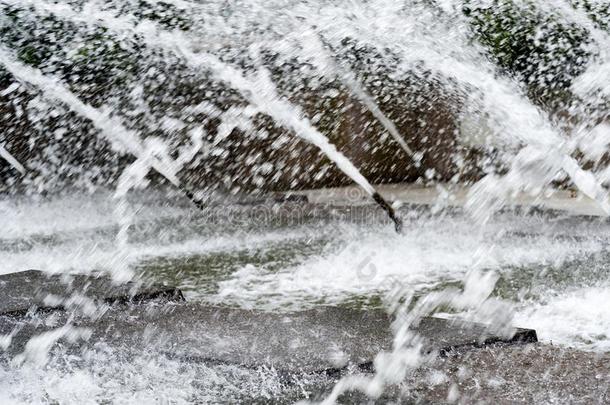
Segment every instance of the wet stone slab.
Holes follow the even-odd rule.
[[[478,323],[432,317],[425,317],[413,328],[418,334],[424,338],[424,350],[429,352],[436,351],[442,355],[447,355],[457,350],[473,348],[478,348],[496,343],[533,343],[538,341],[536,331],[532,329],[515,328],[506,335],[499,335],[491,331],[486,325]]]
[[[73,319],[70,323],[76,327],[87,327],[91,334],[89,339],[65,346],[76,353],[100,344],[119,350],[136,347],[181,361],[215,364],[220,363],[252,368],[266,367],[288,374],[326,372],[335,372],[349,367],[371,372],[373,359],[381,351],[390,350],[392,345],[391,320],[383,311],[368,310],[364,311],[332,307],[327,307],[294,313],[284,314],[216,307],[195,303],[157,303],[112,307],[97,319],[90,319],[85,317]],[[444,353],[459,348],[479,346],[500,340],[511,342],[531,341],[536,336],[527,331],[517,331],[511,339],[503,339],[489,334],[480,326],[469,327],[442,319],[426,318],[416,327],[427,343],[428,350]],[[30,337],[63,326],[71,315],[67,311],[37,313],[28,317],[0,316],[0,335],[13,336],[8,352],[16,354],[22,352]]]
[[[449,403],[448,398],[453,398],[455,403],[540,404],[610,404],[610,353],[599,353],[585,352],[569,348],[542,344],[510,345],[498,344],[484,347],[478,350],[456,351],[449,356],[439,357],[417,370],[407,378],[406,385],[412,388],[403,395],[409,398],[412,403]]]
[[[61,302],[68,298],[78,295],[99,303],[111,303],[141,302],[158,298],[165,298],[171,300],[183,300],[182,293],[176,288],[157,285],[149,285],[131,282],[117,285],[107,276],[94,277],[85,275],[50,274],[37,270],[30,270],[21,272],[0,275],[0,315],[23,315],[33,309],[60,309],[65,305]]]
[[[337,371],[351,366],[363,371],[372,371],[372,359],[380,352],[391,350],[390,318],[383,311],[362,311],[330,307],[287,314],[281,314],[216,307],[190,303],[186,304],[144,305],[111,310],[95,321],[83,320],[72,325],[89,327],[93,335],[87,341],[79,343],[81,349],[101,342],[110,347],[143,347],[171,358],[192,362],[233,364],[249,368],[268,367],[288,374]],[[425,318],[416,329],[428,343],[428,349],[446,353],[457,348],[478,347],[501,339],[485,333],[482,327],[467,328],[442,319]],[[14,319],[0,327],[0,333],[8,334],[17,326],[22,328],[13,339],[13,352],[20,352],[29,338],[63,323],[63,319],[53,316],[53,326],[42,315],[28,324]],[[513,338],[503,340],[510,342],[522,342],[527,334],[519,330]]]
[[[390,319],[383,311],[360,311],[330,307],[285,314],[230,308],[216,307],[198,303],[153,302],[148,304],[115,306],[108,308],[103,315],[95,319],[83,317],[71,321],[71,326],[88,328],[92,336],[75,344],[65,344],[60,338],[59,345],[74,353],[102,346],[118,351],[146,348],[147,353],[156,353],[171,359],[189,363],[228,364],[254,369],[265,367],[285,374],[322,372],[342,369],[351,365],[367,368],[376,354],[391,347]],[[70,316],[66,311],[39,312],[25,317],[0,316],[0,335],[12,336],[8,352],[15,354],[22,353],[29,338],[64,325]]]
[[[192,361],[216,361],[253,368],[263,366],[290,373],[332,372],[348,367],[355,367],[360,370],[371,371],[373,359],[381,351],[391,350],[393,336],[391,332],[392,319],[383,310],[359,310],[337,307],[323,307],[310,310],[283,314],[239,309],[214,307],[203,304],[191,303],[185,304],[169,305],[157,311],[132,310],[125,319],[125,313],[114,312],[102,321],[110,325],[121,325],[120,332],[113,335],[101,334],[100,339],[125,341],[125,330],[132,340],[145,336],[146,343],[169,356],[183,358]],[[535,331],[518,329],[509,337],[501,337],[490,334],[483,325],[461,323],[435,318],[424,318],[415,329],[425,340],[427,350],[445,353],[459,348],[478,347],[494,342],[529,342],[536,341]]]
[[[294,403],[305,398],[324,399],[342,374],[369,371],[356,367],[339,370],[325,368],[358,363],[376,356],[375,350],[388,348],[391,342],[388,330],[390,319],[381,312],[325,308],[288,314],[284,314],[210,307],[202,304],[184,303],[152,304],[116,307],[106,313],[100,320],[76,323],[91,326],[93,335],[79,346],[61,342],[54,347],[52,357],[61,360],[51,363],[56,366],[65,365],[68,371],[83,368],[98,369],[96,352],[104,352],[102,358],[110,363],[102,368],[122,362],[138,364],[166,364],[173,374],[180,363],[188,369],[201,371],[189,377],[196,392],[192,398],[206,402],[206,372],[223,375],[235,384],[247,384],[260,378],[260,384],[277,381],[277,390],[265,397],[256,390],[239,393],[224,402],[241,403]],[[583,352],[535,343],[517,344],[498,343],[481,345],[480,340],[462,339],[468,345],[455,345],[442,356],[432,356],[420,366],[407,373],[404,383],[388,387],[379,399],[371,402],[363,393],[351,392],[341,396],[340,403],[455,403],[456,398],[461,403],[607,403],[610,384],[609,356]],[[441,326],[456,328],[451,321],[425,318],[420,325],[422,334],[442,332],[450,336],[450,330]],[[36,314],[43,323],[52,317],[49,312]],[[24,338],[45,328],[30,326]],[[83,356],[66,355],[80,350],[89,354]],[[65,318],[56,319],[57,326],[64,325]],[[429,336],[438,344],[442,341],[437,336]],[[7,325],[0,316],[0,325]]]
[[[378,352],[392,349],[391,317],[381,310],[358,310],[339,307],[323,307],[299,312],[283,313],[222,307],[201,303],[185,302],[179,289],[151,285],[144,287],[133,284],[115,285],[107,278],[95,278],[84,276],[49,276],[41,272],[28,271],[0,276],[0,335],[11,336],[8,352],[21,353],[30,337],[64,326],[68,320],[73,327],[86,327],[90,333],[90,338],[69,347],[71,351],[85,350],[99,343],[119,349],[137,347],[172,358],[192,362],[232,364],[248,368],[267,367],[287,373],[331,372],[351,367],[366,371],[372,370],[372,362]],[[536,342],[536,334],[534,330],[516,329],[508,336],[496,336],[484,325],[434,318],[424,318],[414,328],[424,340],[426,351],[444,354],[457,349],[478,347],[497,342]],[[75,293],[82,294],[99,302],[128,305],[115,305],[104,307],[102,312],[92,314],[66,309],[59,305],[48,305],[48,294],[65,297]],[[48,311],[31,311],[32,308],[46,308]]]

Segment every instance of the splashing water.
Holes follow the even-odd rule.
[[[517,201],[522,193],[539,198],[569,186],[610,214],[606,185],[610,179],[608,110],[610,61],[608,27],[595,11],[603,7],[561,0],[435,1],[342,1],[330,4],[317,1],[183,1],[1,0],[0,74],[4,135],[0,143],[0,155],[11,167],[0,173],[6,198],[0,210],[7,213],[0,248],[8,271],[45,266],[51,271],[108,270],[119,283],[147,271],[174,282],[181,279],[193,299],[246,307],[301,309],[322,302],[342,305],[378,299],[395,315],[393,350],[377,355],[373,377],[347,376],[336,384],[324,403],[333,403],[351,389],[378,399],[388,386],[402,382],[407,372],[429,361],[410,326],[441,309],[487,323],[504,333],[517,321],[560,319],[574,302],[587,306],[606,297],[608,278],[581,265],[578,277],[564,274],[563,265],[604,253],[605,224],[574,225],[569,219],[558,225],[499,211]],[[410,218],[406,235],[389,235],[380,224],[327,219],[268,229],[250,218],[240,223],[210,221],[217,189],[225,201],[229,195],[347,184],[344,175],[393,213],[372,184],[397,181],[420,182],[446,190],[456,183],[469,185],[467,215]],[[595,330],[587,335],[545,324],[549,339],[607,351],[607,325],[596,325],[594,308],[581,322]],[[29,342],[18,362],[44,362],[57,339],[88,337],[68,324]],[[96,192],[92,219],[65,212],[84,203],[60,194],[82,189]],[[201,218],[170,193],[154,194],[168,183],[184,191],[204,210]],[[541,266],[552,266],[552,283],[519,278]],[[220,270],[215,274],[202,274],[180,261],[183,257]],[[531,44],[531,49],[520,49],[528,58],[513,57],[511,38]],[[93,376],[72,374],[76,378],[96,386]],[[22,381],[45,378],[23,372]],[[265,374],[265,384],[275,384],[277,376]],[[552,293],[541,293],[537,285],[551,286]],[[221,379],[212,366],[204,374]],[[566,233],[567,241],[554,237],[557,230]],[[177,373],[172,364],[158,373]],[[197,277],[205,279],[212,287],[198,284]],[[568,297],[558,297],[555,291],[569,291]],[[169,277],[165,268],[182,272]]]

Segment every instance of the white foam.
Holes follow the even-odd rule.
[[[138,229],[131,229],[132,239],[124,248],[126,255],[117,255],[117,247],[115,243],[116,223],[113,210],[115,205],[109,194],[100,192],[92,196],[74,194],[46,200],[28,199],[9,199],[0,202],[0,259],[2,263],[0,274],[36,269],[54,273],[71,272],[87,272],[93,270],[111,270],[120,264],[134,265],[148,259],[162,257],[178,257],[224,251],[256,249],[269,244],[318,236],[322,230],[301,226],[272,230],[264,229],[265,223],[261,223],[262,230],[241,230],[232,225],[230,230],[224,228],[233,218],[225,210],[221,215],[212,209],[208,217],[193,208],[169,205],[161,193],[146,192],[134,195],[130,202],[135,210],[133,220]]]
[[[610,312],[608,308],[610,300],[610,286],[589,287],[567,292],[562,292],[554,296],[547,297],[542,303],[529,303],[516,313],[515,320],[518,324],[531,326],[535,328],[541,341],[549,343],[565,345],[587,350],[606,352],[610,351]]]
[[[220,282],[219,300],[228,300],[250,305],[255,302],[271,305],[293,305],[300,300],[313,301],[323,298],[330,302],[341,302],[358,295],[368,296],[381,292],[390,291],[398,282],[417,290],[433,288],[447,281],[460,282],[469,271],[491,269],[502,272],[518,266],[544,265],[550,263],[559,265],[566,260],[603,249],[603,245],[594,236],[591,240],[576,241],[568,239],[557,239],[547,234],[534,234],[530,237],[505,235],[504,231],[513,228],[527,229],[536,226],[537,221],[530,223],[513,218],[511,223],[500,221],[481,227],[473,224],[466,218],[422,219],[406,225],[404,235],[398,236],[388,232],[372,232],[355,237],[356,231],[345,239],[341,249],[331,251],[320,257],[313,257],[294,267],[275,272],[251,265],[243,267],[228,280]]]
[[[45,368],[29,364],[19,367],[0,367],[0,404],[40,404],[44,403],[83,404],[115,403],[126,404],[159,403],[189,404],[194,402],[203,403],[237,403],[252,396],[264,399],[279,395],[286,389],[276,371],[263,369],[251,370],[226,365],[210,366],[195,362],[188,364],[179,360],[140,351],[131,352],[127,349],[113,350],[103,345],[98,345],[80,358],[61,352],[55,354]]]

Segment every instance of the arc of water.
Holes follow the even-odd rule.
[[[277,122],[291,129],[302,138],[318,147],[347,175],[360,185],[387,214],[394,223],[397,233],[402,230],[402,221],[397,217],[393,208],[375,189],[350,161],[331,144],[328,139],[313,127],[300,109],[279,97],[267,71],[261,68],[256,74],[247,78],[236,69],[226,64],[213,55],[193,52],[183,45],[189,41],[175,38],[172,34],[164,37],[167,42],[173,42],[174,46],[191,65],[205,67],[213,72],[216,77],[228,83],[234,88],[240,91],[250,102],[269,115]]]
[[[146,22],[137,23],[135,18],[119,17],[97,7],[92,3],[86,3],[82,12],[76,12],[68,4],[50,4],[44,1],[23,0],[23,1],[35,9],[47,13],[52,13],[63,18],[95,26],[99,20],[110,30],[121,33],[125,31],[135,33],[142,37],[148,45],[175,53],[182,49],[186,55],[191,55],[190,64],[196,59],[196,66],[202,66],[212,71],[220,79],[226,81],[245,95],[251,94],[252,83],[239,72],[227,66],[212,55],[201,52],[196,54],[185,48],[184,43],[190,44],[190,40],[179,33],[169,33],[157,30],[154,24]],[[549,147],[556,151],[560,148],[557,144],[557,137],[552,130],[547,128],[548,122],[536,123],[535,137],[529,134],[531,128],[527,125],[523,125],[522,120],[534,123],[540,121],[539,113],[533,107],[524,109],[520,113],[523,117],[511,117],[508,109],[502,113],[499,122],[504,122],[507,116],[510,123],[510,133],[524,140],[526,144],[540,145],[544,148]],[[467,64],[458,63],[454,60],[450,61],[441,55],[437,58],[432,55],[432,68],[458,80],[479,77],[480,70],[475,71]],[[431,57],[429,48],[421,45],[423,49],[406,52],[395,42],[385,44],[390,48],[399,47],[399,53],[407,60],[423,60],[430,62]],[[498,93],[497,86],[490,86],[490,81],[494,81],[492,73],[487,74],[483,79],[483,87]],[[599,190],[590,191],[583,189],[584,193],[594,198],[602,205],[606,202],[600,199]],[[288,126],[293,129],[305,127],[307,130],[308,124],[291,122]],[[386,41],[378,32],[371,32],[372,37],[384,43]],[[501,89],[502,97],[516,98],[512,92]],[[577,165],[576,171],[590,178],[584,170]],[[573,165],[568,165],[566,172],[574,173],[575,169]],[[310,138],[307,134],[295,132],[306,139]],[[363,187],[370,195],[372,187]],[[286,122],[280,117],[273,117],[279,122]],[[91,20],[90,15],[96,15],[97,21]],[[356,182],[362,186],[362,177]],[[498,95],[491,97],[497,101]],[[513,105],[512,101],[503,104]],[[319,146],[327,147],[321,142]],[[16,0],[5,0],[12,3]],[[598,190],[600,185],[595,182]],[[310,126],[316,134],[316,129]],[[570,159],[563,159],[564,163]],[[577,187],[581,187],[576,180]],[[462,72],[456,75],[461,68]],[[425,53],[422,58],[421,52]],[[497,113],[496,109],[491,109]]]
[[[0,157],[4,158],[10,165],[23,175],[24,175],[26,171],[24,166],[5,148],[3,144],[0,144]]]
[[[536,107],[529,103],[521,103],[520,92],[515,92],[509,80],[500,80],[491,68],[486,69],[484,60],[479,58],[483,68],[476,67],[470,62],[447,56],[451,54],[450,50],[440,53],[425,43],[405,50],[400,39],[392,36],[394,42],[388,42],[381,32],[366,30],[366,38],[373,38],[379,43],[383,43],[390,49],[396,49],[404,61],[416,66],[421,61],[434,70],[448,77],[476,88],[484,88],[483,102],[499,125],[507,135],[513,136],[523,144],[549,153],[541,153],[539,162],[528,162],[529,165],[538,164],[540,168],[551,168],[565,171],[579,190],[592,199],[609,215],[610,207],[607,197],[607,192],[591,172],[585,170],[569,155],[570,151],[565,140],[560,137]],[[399,26],[400,21],[392,21],[393,15],[387,15],[387,27]],[[469,44],[467,49],[483,54],[464,38],[464,44]],[[511,170],[519,170],[521,164],[511,164]],[[515,106],[521,106],[517,115],[511,108]],[[463,18],[462,14],[448,16],[452,18]],[[368,27],[364,22],[358,27]],[[456,33],[456,39],[460,39],[460,33]],[[436,44],[445,47],[450,45]],[[514,178],[522,177],[515,174]],[[405,37],[406,42],[411,38]],[[509,186],[515,186],[504,182]]]
[[[126,129],[119,120],[111,116],[105,111],[99,110],[83,102],[56,79],[43,75],[38,71],[17,61],[10,56],[10,52],[0,46],[0,63],[19,81],[35,86],[48,98],[58,101],[66,105],[75,112],[91,121],[104,137],[109,140],[114,149],[122,153],[130,153],[140,160],[149,162],[150,166],[166,178],[171,183],[178,187],[179,183],[176,173],[178,168],[169,156],[154,156],[146,155],[146,149],[136,132]]]
[[[345,173],[350,177],[370,195],[374,194],[375,190],[350,161],[331,144],[326,137],[316,130],[298,107],[282,99],[278,96],[274,86],[267,73],[261,69],[257,73],[247,77],[235,68],[223,62],[215,56],[207,53],[195,53],[184,45],[190,42],[184,35],[164,33],[159,36],[160,42],[172,45],[171,49],[176,51],[193,67],[205,68],[212,72],[216,78],[227,83],[236,89],[261,111],[272,117],[275,121],[288,128],[292,129],[295,133],[321,150]]]
[[[382,125],[408,156],[413,159],[416,166],[419,166],[419,162],[414,153],[398,130],[395,125],[381,110],[373,98],[366,90],[350,69],[344,66],[339,65],[325,47],[319,32],[312,28],[307,28],[294,36],[303,46],[306,51],[306,57],[312,60],[321,72],[329,71],[345,84],[349,89],[365,106]]]
[[[585,72],[575,79],[571,89],[577,94],[583,96],[584,92],[591,91],[594,87],[610,89],[606,80],[601,84],[599,78],[608,76],[603,74],[604,69],[610,71],[610,54],[608,50],[610,43],[610,36],[602,30],[596,27],[590,17],[565,0],[551,0],[547,2],[541,2],[536,5],[546,12],[557,14],[569,21],[577,24],[587,30],[598,45],[600,54],[597,62],[591,63]],[[577,130],[574,139],[564,140],[557,143],[563,144],[565,151],[561,151],[561,147],[553,147],[548,155],[556,155],[562,169],[574,183],[578,189],[598,203],[599,207],[608,215],[610,214],[610,205],[607,191],[591,171],[584,170],[570,154],[588,133],[587,124],[583,122]],[[520,0],[520,4],[526,7],[531,5],[524,0]],[[587,45],[590,49],[593,45]]]
[[[581,5],[567,0],[549,0],[536,3],[536,8],[550,15],[559,17],[567,23],[574,24],[588,32],[590,40],[580,46],[592,55],[584,72],[573,78],[571,89],[572,93],[584,98],[584,102],[580,100],[568,107],[571,112],[588,116],[586,120],[576,126],[572,133],[577,135],[569,141],[573,145],[577,145],[582,139],[588,135],[591,129],[591,123],[603,116],[601,112],[584,111],[588,101],[592,101],[591,96],[597,91],[601,91],[601,94],[610,94],[610,85],[607,79],[610,75],[610,35],[604,30],[599,28],[589,15],[581,9]],[[526,0],[515,0],[515,4],[525,8],[531,7],[531,3]]]
[[[140,183],[152,167],[178,188],[179,184],[176,174],[176,166],[169,156],[158,156],[150,150],[153,145],[147,145],[141,141],[136,133],[125,128],[119,120],[110,116],[107,112],[99,110],[83,102],[55,78],[45,76],[38,71],[17,61],[11,57],[9,51],[0,46],[0,64],[19,81],[36,87],[42,93],[44,97],[64,104],[77,114],[86,118],[98,129],[100,134],[110,142],[114,149],[121,153],[130,153],[136,157],[136,161],[127,167],[121,176],[114,197],[118,202],[115,210],[120,227],[116,238],[119,249],[115,258],[116,262],[112,267],[111,273],[116,280],[126,281],[132,276],[127,266],[128,251],[127,246],[127,232],[131,222],[125,198],[128,190]]]
[[[312,27],[307,27],[289,36],[280,42],[292,41],[301,45],[304,52],[304,58],[312,63],[322,75],[339,79],[362,104],[367,108],[401,148],[412,160],[416,168],[420,169],[420,157],[413,151],[398,130],[394,123],[381,110],[373,97],[367,91],[351,69],[345,66],[340,66],[333,56],[326,48],[320,32]],[[275,42],[264,44],[271,48],[278,43]],[[258,54],[259,50],[260,44],[256,44],[254,52]]]
[[[111,272],[116,281],[127,281],[131,276],[131,272],[127,266],[128,251],[127,247],[128,231],[131,221],[125,198],[128,191],[142,182],[152,168],[180,190],[200,209],[204,208],[202,201],[195,196],[190,190],[182,188],[176,175],[179,170],[202,145],[199,139],[193,139],[193,150],[182,153],[174,160],[167,154],[166,147],[153,139],[142,142],[137,133],[128,129],[117,119],[111,116],[105,111],[99,110],[83,102],[55,78],[43,75],[38,71],[27,66],[11,58],[9,51],[0,46],[0,64],[19,81],[33,85],[42,92],[45,97],[64,104],[73,111],[81,116],[86,118],[98,129],[100,134],[110,142],[114,149],[121,153],[129,153],[137,159],[125,169],[120,177],[114,197],[118,202],[115,210],[120,227],[116,238],[119,249]],[[192,134],[192,138],[197,138],[196,134]]]
[[[597,44],[597,57],[592,60],[585,72],[580,75],[574,82],[571,89],[577,94],[584,95],[588,92],[599,90],[606,95],[610,95],[610,85],[607,79],[610,75],[610,35],[602,29],[598,28],[589,15],[582,10],[580,5],[566,0],[552,0],[553,11],[559,12],[564,18],[577,24],[586,29]],[[541,8],[545,6],[549,9],[545,4],[541,4]]]
[[[184,59],[191,67],[207,69],[217,78],[239,91],[247,100],[280,124],[292,130],[300,137],[316,146],[323,152],[347,175],[351,178],[377,202],[393,221],[398,232],[402,229],[402,222],[396,215],[393,209],[351,162],[330,143],[327,138],[314,128],[298,107],[279,97],[272,82],[262,70],[248,78],[237,69],[221,61],[217,56],[203,52],[195,53],[185,45],[192,41],[179,32],[165,32],[159,29],[152,23],[133,24],[134,19],[115,16],[98,8],[92,3],[87,3],[82,13],[77,12],[67,5],[52,5],[42,1],[28,2],[38,10],[52,13],[60,17],[92,25],[103,22],[105,27],[116,32],[131,32],[142,37],[148,46],[176,54]],[[98,20],[92,21],[89,15],[95,15]]]
[[[592,141],[591,137],[596,137],[595,132],[599,131],[598,123],[607,119],[604,108],[586,108],[592,105],[602,105],[606,102],[605,98],[610,94],[610,85],[608,79],[610,75],[610,34],[598,26],[589,15],[582,8],[582,4],[572,2],[568,0],[549,0],[549,2],[541,2],[538,6],[546,12],[556,14],[564,18],[567,22],[575,24],[585,29],[593,40],[583,45],[592,55],[584,72],[574,78],[571,87],[572,92],[583,99],[577,103],[573,103],[569,108],[572,114],[586,116],[572,131],[573,136],[570,141],[572,150],[579,148],[584,152],[585,148],[594,155],[585,152],[585,156],[599,163],[600,158],[610,145],[601,143],[597,140]],[[602,183],[606,180],[610,165],[599,173],[599,178]],[[596,145],[598,150],[591,150],[592,143]]]
[[[349,88],[352,94],[356,96],[381,124],[403,150],[414,162],[416,167],[420,167],[419,159],[400,133],[393,122],[383,113],[374,99],[366,90],[354,74],[348,67],[339,65],[331,54],[326,48],[321,37],[321,33],[311,27],[306,28],[289,36],[288,40],[296,41],[302,45],[306,53],[305,57],[313,62],[321,73],[327,76],[330,71],[330,75],[336,77]],[[182,9],[186,9],[201,6],[199,4],[181,0],[171,0],[171,4]],[[145,0],[151,4],[158,4],[161,0]],[[275,42],[267,45],[272,46],[277,44]]]

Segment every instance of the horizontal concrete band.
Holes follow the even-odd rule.
[[[375,185],[375,187],[386,200],[416,206],[458,207],[463,209],[467,204],[472,188],[468,186],[447,184],[441,184],[431,187],[405,183]],[[533,196],[527,193],[521,192],[506,197],[506,206],[536,209],[550,213],[554,212],[580,216],[590,216],[594,217],[607,215],[595,200],[573,190],[556,189],[544,195]],[[278,193],[273,196],[278,201],[305,201],[311,204],[347,206],[354,206],[373,203],[370,197],[356,186],[345,186],[347,187],[326,188]]]

